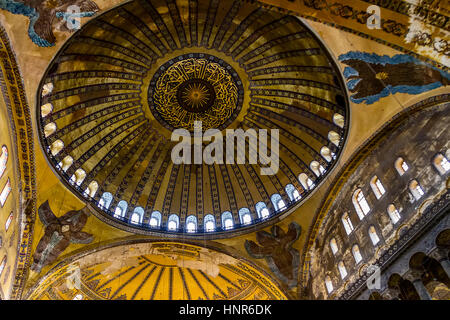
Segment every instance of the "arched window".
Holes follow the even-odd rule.
[[[320,153],[322,156],[326,161],[330,162],[335,158],[335,154],[332,152],[331,151],[328,147],[324,146],[323,146],[320,151]]]
[[[446,172],[450,170],[450,163],[446,157],[443,154],[439,153],[434,157],[433,162],[434,167],[438,170],[438,172],[442,175],[446,174]]]
[[[5,255],[2,260],[1,264],[0,265],[0,276],[1,276],[6,265],[7,258],[6,255]]]
[[[255,206],[255,208],[257,212],[259,218],[263,219],[267,218],[270,214],[270,213],[265,203],[263,202],[258,202]]]
[[[375,226],[371,226],[369,229],[369,235],[372,242],[374,246],[377,245],[380,240],[374,227]]]
[[[240,222],[242,225],[246,225],[251,223],[252,221],[252,219],[250,211],[248,208],[242,208],[240,209],[239,210],[239,214]]]
[[[409,185],[409,189],[412,194],[416,200],[419,200],[424,194],[424,192],[417,180],[412,180]]]
[[[82,294],[78,294],[72,299],[75,300],[83,300],[83,295]]]
[[[339,134],[334,131],[330,131],[328,134],[328,138],[334,145],[339,146],[340,138]]]
[[[78,169],[77,169],[70,179],[69,182],[78,186],[82,183],[86,176],[86,172],[82,169],[80,168]]]
[[[370,185],[377,199],[380,199],[385,192],[385,189],[380,180],[377,176],[375,176],[371,178]]]
[[[284,202],[279,194],[274,194],[271,196],[271,200],[274,207],[276,211],[284,210],[286,207],[285,203]]]
[[[153,211],[150,218],[149,225],[153,228],[160,227],[161,223],[161,217],[162,217],[160,212],[158,211]]]
[[[357,189],[354,193],[352,199],[353,204],[360,220],[364,219],[365,214],[366,216],[370,210],[370,208],[363,193],[361,189]]]
[[[338,264],[338,269],[340,273],[341,279],[345,279],[345,278],[347,275],[347,271],[343,262],[344,261],[340,261]]]
[[[336,112],[333,116],[333,122],[338,126],[342,128],[344,127],[344,122],[345,124],[344,118],[341,114],[337,113]]]
[[[179,217],[175,214],[171,214],[168,219],[168,222],[167,227],[169,231],[176,231],[179,227]]]
[[[115,217],[125,217],[125,216],[127,209],[128,205],[126,201],[124,200],[121,200],[117,205],[114,214]]]
[[[325,173],[325,169],[323,167],[319,162],[314,160],[310,163],[310,167],[311,169],[314,173],[318,177]]]
[[[41,116],[44,118],[45,117],[52,112],[53,108],[53,105],[51,103],[47,103],[41,106]]]
[[[404,160],[403,158],[399,157],[395,162],[395,167],[399,175],[402,176],[409,168],[408,164]]]
[[[54,86],[53,87],[53,83],[49,82],[49,83],[44,84],[42,88],[41,95],[43,97],[50,94],[53,90]]]
[[[136,207],[133,212],[131,216],[130,220],[132,224],[138,224],[142,223],[142,219],[144,215],[144,209],[141,207]]]
[[[234,227],[233,217],[231,212],[227,211],[226,211],[222,213],[222,227],[225,231],[226,230],[230,229]]]
[[[54,141],[50,147],[51,154],[54,156],[58,154],[64,147],[64,144],[62,140],[58,139],[59,140]]]
[[[14,217],[12,210],[11,212],[7,220],[6,219],[5,227],[5,231],[9,231],[8,230]]]
[[[301,173],[299,176],[299,180],[305,190],[312,190],[315,186],[313,182],[305,173]]]
[[[197,230],[197,218],[193,215],[191,215],[186,218],[186,232],[191,233],[195,233]]]
[[[204,230],[207,232],[211,232],[215,231],[215,219],[213,215],[209,214],[204,217]]]
[[[91,181],[91,182],[86,189],[84,193],[85,193],[85,196],[94,197],[96,192],[97,192],[98,188],[98,183],[95,181]]]
[[[44,126],[44,135],[45,137],[49,137],[51,135],[55,132],[57,128],[55,123],[53,122],[51,122]]]
[[[325,285],[328,293],[331,293],[333,290],[333,286],[330,276],[327,275],[325,278]]]
[[[66,156],[60,163],[59,161],[58,167],[64,171],[65,172],[73,163],[73,158],[70,156]]]
[[[349,213],[344,213],[341,219],[345,230],[347,235],[348,235],[352,232],[354,228],[352,224],[351,220],[348,214]]]
[[[2,177],[6,169],[6,167],[8,159],[8,150],[6,146],[4,145],[3,145],[1,150],[0,159],[0,178]]]
[[[330,241],[330,245],[332,252],[334,255],[338,252],[338,248],[337,243],[335,238],[332,238]]]
[[[356,264],[358,264],[361,260],[362,262],[362,256],[358,245],[356,244],[354,245],[353,245],[352,249],[352,253]]]
[[[113,199],[112,193],[106,192],[104,193],[103,193],[98,203],[98,207],[99,207],[103,209],[108,209]]]
[[[289,185],[286,185],[285,190],[289,197],[291,201],[296,201],[300,199],[301,198],[300,194],[296,188],[291,184],[287,184]]]
[[[11,188],[10,179],[8,178],[6,183],[2,190],[2,191],[0,194],[0,203],[1,207],[3,207],[11,191]]]
[[[401,217],[398,211],[394,205],[392,204],[390,204],[387,209],[388,214],[393,224],[395,224],[399,221]]]

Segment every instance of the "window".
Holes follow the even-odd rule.
[[[98,203],[98,207],[99,207],[103,209],[108,209],[113,199],[112,193],[106,192],[104,193],[103,193]]]
[[[317,177],[318,177],[325,173],[325,169],[323,167],[319,162],[314,160],[310,163],[310,167],[311,169]]]
[[[82,294],[78,294],[72,299],[75,300],[83,300],[83,295]]]
[[[117,205],[114,214],[115,217],[125,217],[125,216],[127,209],[128,205],[126,201],[124,200],[121,200]]]
[[[179,225],[179,218],[176,214],[172,214],[169,216],[168,223],[167,227],[169,231],[176,231],[178,229]]]
[[[448,171],[450,170],[450,163],[446,157],[442,154],[440,153],[434,157],[433,162],[434,167],[436,168],[441,175],[443,175]]]
[[[41,94],[42,96],[43,97],[50,94],[53,90],[54,86],[53,87],[53,83],[49,82],[50,83],[47,83],[43,85]]]
[[[314,187],[315,186],[313,182],[305,173],[301,173],[299,176],[299,180],[305,190],[312,190]]]
[[[248,208],[241,208],[239,211],[239,215],[241,224],[244,225],[250,224],[252,221],[252,219],[250,211]]]
[[[331,162],[333,158],[334,155],[328,147],[324,146],[323,146],[320,151],[320,153],[324,159],[328,162]]]
[[[186,232],[191,233],[195,233],[197,230],[197,218],[193,215],[191,215],[187,217],[186,222]]]
[[[0,276],[1,276],[6,265],[7,258],[8,257],[4,256],[0,265]]]
[[[227,230],[233,228],[234,224],[233,222],[233,218],[231,212],[227,211],[226,211],[222,213],[222,225],[224,230]]]
[[[348,214],[349,213],[344,213],[342,217],[342,222],[344,226],[345,230],[348,236],[351,232],[352,232],[354,228],[352,224],[351,220]]]
[[[4,145],[3,145],[1,150],[0,161],[0,178],[2,177],[6,169],[6,165],[8,160],[8,150],[6,146]]]
[[[295,201],[300,199],[301,198],[300,194],[296,188],[291,184],[287,184],[289,185],[286,185],[285,190],[289,197],[291,201]]]
[[[70,181],[68,181],[72,184],[76,184],[78,186],[80,186],[83,181],[84,180],[86,176],[86,172],[84,170],[80,168],[81,169],[77,169],[70,179]]]
[[[136,207],[133,212],[131,216],[130,220],[132,224],[138,224],[142,223],[142,219],[144,215],[144,209],[141,207]]]
[[[85,196],[94,197],[96,192],[97,192],[98,188],[98,183],[96,181],[92,181],[88,186],[85,191],[84,194]]]
[[[352,253],[355,260],[356,265],[357,264],[361,261],[362,261],[362,256],[360,252],[359,246],[356,243],[352,248]]]
[[[259,218],[263,219],[267,218],[270,214],[270,213],[264,202],[258,202],[255,206],[257,213]]]
[[[53,105],[51,103],[47,103],[41,106],[41,116],[44,117],[45,117],[52,112],[53,108]]]
[[[360,220],[364,219],[365,214],[366,216],[370,210],[370,208],[361,189],[357,189],[354,193],[352,198],[353,204]]]
[[[161,213],[159,211],[155,211],[153,212],[152,212],[149,223],[150,226],[154,228],[159,227],[161,224]]]
[[[14,217],[13,212],[11,212],[5,224],[5,231],[9,231],[8,230],[12,221]]]
[[[51,135],[55,132],[57,128],[55,123],[53,122],[51,122],[44,126],[44,133],[45,137],[49,137]]]
[[[374,227],[375,226],[371,226],[369,229],[369,235],[372,242],[374,246],[378,244],[380,240]]]
[[[344,127],[344,118],[341,114],[337,113],[336,112],[333,116],[333,122],[338,126],[342,128]]]
[[[416,200],[419,200],[424,194],[424,192],[417,180],[412,180],[409,185],[409,189],[412,194]]]
[[[11,191],[11,187],[10,180],[8,177],[8,179],[0,194],[0,203],[1,207],[3,207]]]
[[[337,243],[335,238],[332,238],[330,241],[330,245],[332,252],[334,255],[338,252],[338,248]]]
[[[64,144],[62,140],[58,139],[59,140],[54,141],[50,147],[51,154],[54,156],[58,154],[64,147]]]
[[[204,228],[206,232],[213,232],[215,229],[215,219],[213,215],[209,214],[204,217]]]
[[[285,202],[284,202],[279,194],[274,194],[271,196],[271,200],[276,211],[283,210],[286,208]]]
[[[344,279],[347,275],[347,271],[343,262],[341,260],[338,264],[338,269],[340,273],[341,279]]]
[[[380,199],[385,192],[385,189],[380,180],[377,176],[375,176],[371,179],[370,184],[370,185],[377,199]]]
[[[330,131],[328,134],[328,138],[334,145],[339,146],[340,138],[339,134],[334,131]]]
[[[388,214],[393,224],[395,224],[399,221],[401,217],[398,211],[394,205],[392,204],[390,204],[387,209]]]
[[[402,159],[404,158],[399,157],[395,162],[395,167],[400,176],[402,176],[409,168],[408,164]]]
[[[73,158],[70,156],[66,156],[58,165],[58,167],[64,171],[68,171],[67,170],[73,163]]]
[[[333,291],[333,287],[331,279],[329,276],[326,276],[325,278],[325,282],[326,288],[328,293],[331,293]]]

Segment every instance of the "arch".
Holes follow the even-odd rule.
[[[98,183],[94,180],[92,181],[91,181],[84,193],[88,196],[90,197],[94,197],[98,189]]]
[[[258,202],[255,206],[255,208],[259,218],[264,219],[266,219],[268,216],[269,218],[270,213],[265,203],[263,202]]]
[[[363,259],[361,254],[359,246],[356,244],[354,244],[352,248],[352,254],[356,264],[358,264]]]
[[[195,233],[197,230],[197,220],[196,216],[192,215],[191,215],[186,218],[186,232],[191,233]]]
[[[338,268],[341,278],[341,279],[345,279],[347,275],[348,274],[345,266],[343,262],[344,261],[340,261],[338,264]]]
[[[375,194],[376,198],[379,199],[386,193],[385,189],[379,178],[376,175],[372,177],[372,178],[370,181],[370,185],[374,194]]]
[[[209,214],[204,217],[204,228],[205,232],[211,232],[215,231],[216,227],[215,219],[213,215],[211,214]]]
[[[59,163],[57,167],[64,171],[68,171],[67,170],[73,163],[73,159],[72,157],[68,155]]]
[[[44,84],[42,88],[41,95],[43,97],[47,96],[47,95],[51,94],[54,88],[54,86],[52,82],[50,82],[45,84]]]
[[[64,144],[62,140],[58,139],[53,142],[50,147],[51,154],[54,156],[58,154],[64,147]]]
[[[334,131],[329,131],[328,136],[328,140],[334,144],[334,145],[339,146],[340,140],[340,135]]]
[[[302,198],[298,190],[291,184],[287,184],[285,188],[286,193],[287,193],[291,201],[296,201]]]
[[[378,235],[374,226],[370,226],[368,232],[369,232],[369,236],[371,240],[373,245],[376,246],[380,241],[380,239]]]
[[[276,211],[280,211],[286,209],[286,205],[282,198],[279,194],[274,194],[271,196],[271,200],[274,207]]]
[[[332,251],[332,252],[334,255],[338,252],[338,248],[337,243],[335,238],[332,238],[330,241],[330,247]]]
[[[366,199],[361,189],[357,189],[353,194],[352,199],[353,204],[356,211],[360,220],[363,220],[364,216],[368,214],[370,210],[369,204],[368,204]]]
[[[7,221],[6,219],[5,227],[5,231],[9,231],[8,230],[14,217],[14,215],[12,211],[11,211],[9,216],[8,217]]]
[[[55,123],[53,122],[51,122],[44,126],[44,135],[45,137],[49,137],[51,135],[55,132],[56,132],[57,127]]]
[[[144,214],[145,211],[144,210],[142,207],[136,207],[133,212],[130,218],[130,222],[133,224],[141,224]]]
[[[149,223],[150,227],[155,228],[159,227],[161,226],[161,222],[162,216],[160,212],[158,211],[153,211],[150,217]]]
[[[10,180],[8,177],[7,181],[4,186],[0,194],[0,206],[3,207],[6,202],[7,199],[11,191],[11,185]]]
[[[349,235],[354,229],[353,225],[349,216],[347,212],[345,212],[342,216],[341,220],[342,222],[347,235]]]
[[[338,113],[335,113],[333,116],[333,120],[334,124],[335,124],[340,127],[342,128],[344,127],[345,121],[344,116]]]
[[[77,169],[70,179],[69,183],[75,184],[78,186],[80,186],[82,182],[83,182],[86,176],[86,172],[82,169],[81,168]]]
[[[83,300],[83,295],[82,294],[78,294],[74,296],[73,300]]]
[[[44,118],[50,114],[53,110],[53,105],[51,103],[47,103],[41,106],[41,117]]]
[[[393,224],[396,224],[401,218],[401,216],[396,208],[393,204],[390,204],[387,209],[387,212]]]
[[[224,212],[223,212],[221,217],[222,221],[222,229],[226,230],[231,229],[234,227],[233,217],[231,212],[227,211],[226,211]]]
[[[450,163],[446,157],[441,153],[438,153],[433,159],[433,165],[440,174],[443,175],[447,173],[450,169]]]
[[[326,171],[323,167],[318,161],[314,160],[310,163],[310,168],[314,173],[317,177],[319,177],[326,172]]]
[[[305,190],[312,190],[315,186],[314,182],[309,178],[307,174],[303,173],[301,173],[298,178],[300,182]]]
[[[106,210],[110,208],[109,207],[113,199],[113,195],[112,194],[108,192],[104,192],[101,197],[98,203],[98,207]]]
[[[335,154],[326,146],[323,146],[320,151],[321,156],[328,162],[330,162],[335,158]]]
[[[394,164],[395,167],[399,175],[402,176],[407,170],[408,172],[409,166],[406,162],[402,157],[398,157],[400,158],[397,158]]]
[[[333,290],[333,285],[331,279],[329,275],[328,274],[325,278],[325,283],[326,289],[329,295]]]
[[[240,223],[243,225],[251,224],[252,220],[251,214],[249,209],[247,208],[240,208],[238,214],[239,212]]]
[[[8,159],[8,148],[5,146],[7,145],[3,145],[1,150],[0,159],[0,178],[2,177],[6,169],[6,167]]]
[[[168,219],[167,229],[170,231],[177,231],[179,227],[179,218],[177,214],[171,214]]]
[[[128,204],[125,200],[121,200],[117,205],[115,210],[114,212],[114,216],[117,217],[125,217],[128,205]]]
[[[411,193],[416,200],[418,200],[424,195],[424,191],[417,180],[413,179],[409,184],[409,189]]]

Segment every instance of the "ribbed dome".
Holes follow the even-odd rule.
[[[205,232],[215,237],[224,237],[240,228],[247,228],[278,215],[305,198],[331,169],[339,154],[348,130],[348,102],[338,69],[318,39],[298,18],[242,1],[189,0],[136,0],[117,7],[91,20],[72,36],[55,57],[41,83],[39,95],[38,117],[42,144],[50,161],[60,176],[75,193],[93,204],[102,220],[133,232],[150,234],[159,233],[188,236],[195,236]],[[202,121],[202,129],[268,129],[279,129],[279,171],[273,175],[261,175],[259,164],[174,164],[170,153],[176,142],[170,141],[173,129],[194,130],[194,121]]]

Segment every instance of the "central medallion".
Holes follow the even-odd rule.
[[[237,116],[242,107],[243,99],[243,85],[237,73],[231,66],[221,59],[211,55],[196,53],[182,55],[175,58],[162,65],[152,78],[148,91],[149,106],[152,113],[168,130],[183,128],[193,132],[195,121],[202,121],[203,130],[215,128],[221,130],[229,125]]]

